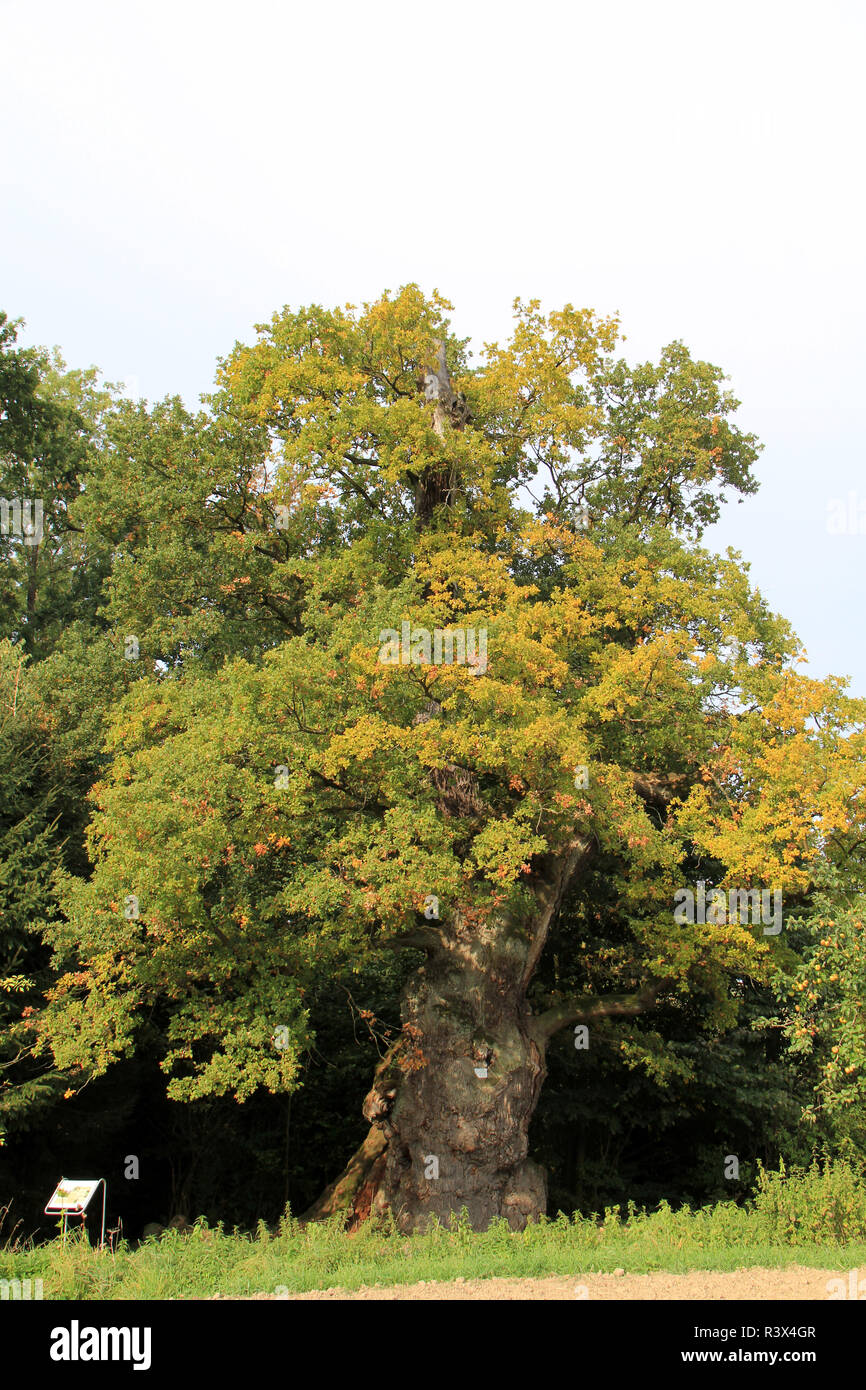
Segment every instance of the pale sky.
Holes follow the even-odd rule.
[[[854,692],[866,696],[863,602],[866,570],[866,454],[862,434],[864,359],[864,138],[866,5],[838,0],[732,0],[711,7],[692,0],[537,0],[532,4],[270,3],[266,0],[15,4],[0,0],[4,98],[0,233],[1,308],[28,321],[23,341],[60,346],[70,366],[94,365],[152,401],[178,392],[191,404],[211,386],[216,360],[282,305],[362,303],[412,280],[451,299],[455,329],[480,343],[507,336],[514,296],[621,313],[627,357],[644,361],[674,337],[726,371],[743,405],[739,421],[763,439],[758,494],[730,507],[704,543],[741,549],[770,604],[791,620],[811,658],[811,674],[851,674]],[[839,534],[827,529],[834,498],[854,517]]]

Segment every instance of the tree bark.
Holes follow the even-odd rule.
[[[427,403],[433,406],[431,424],[435,434],[447,445],[448,427],[462,430],[473,418],[463,394],[454,391],[446,359],[445,343],[437,341],[432,344],[435,355],[435,363],[421,373],[418,383]],[[417,474],[413,472],[407,475],[414,485],[416,521],[421,528],[428,525],[438,507],[451,505],[455,502],[458,489],[458,479],[452,463],[448,458],[446,449],[441,460],[424,468]]]
[[[368,1216],[390,1211],[402,1231],[424,1230],[433,1216],[445,1223],[464,1209],[474,1230],[484,1230],[498,1217],[517,1230],[546,1212],[546,1176],[528,1155],[529,1128],[546,1074],[545,1053],[550,1036],[576,1019],[635,1014],[653,1005],[658,985],[629,995],[573,1000],[533,1018],[525,995],[561,901],[590,846],[580,840],[546,863],[535,889],[535,910],[522,921],[506,915],[484,919],[457,912],[451,921],[426,925],[418,940],[428,955],[403,992],[403,1039],[381,1063],[362,1110],[372,1129],[341,1175],[304,1216],[312,1220],[342,1211],[350,1230]],[[417,1047],[406,1051],[407,1036]]]
[[[545,1208],[545,1175],[528,1159],[528,1130],[544,1077],[543,1047],[533,1038],[523,979],[528,941],[514,924],[487,925],[459,916],[443,931],[441,944],[417,971],[404,996],[403,1017],[422,1054],[412,1069],[385,1079],[391,1084],[374,1086],[365,1103],[364,1114],[388,1139],[377,1208],[389,1207],[402,1230],[424,1229],[432,1215],[444,1221],[465,1207],[473,1228],[483,1229],[501,1215],[516,1229]]]

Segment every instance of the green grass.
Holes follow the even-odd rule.
[[[696,1210],[673,1210],[664,1202],[653,1212],[613,1207],[601,1216],[545,1219],[515,1234],[502,1223],[479,1235],[461,1221],[414,1236],[401,1235],[388,1222],[347,1237],[335,1222],[303,1227],[287,1213],[275,1234],[261,1223],[254,1235],[209,1228],[202,1220],[187,1235],[171,1231],[134,1249],[123,1243],[112,1253],[102,1253],[73,1236],[34,1247],[10,1246],[0,1251],[0,1278],[43,1279],[44,1298],[142,1300],[303,1291],[324,1288],[500,1276],[539,1277],[558,1274],[572,1278],[624,1268],[627,1272],[725,1270],[754,1266],[782,1267],[795,1263],[836,1270],[866,1265],[866,1184],[863,1173],[847,1163],[794,1171],[760,1172],[757,1189],[745,1207],[728,1201]]]

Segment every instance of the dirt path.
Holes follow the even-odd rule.
[[[828,1280],[843,1279],[846,1295],[849,1287],[849,1270],[816,1269],[797,1265],[782,1269],[746,1268],[730,1272],[696,1271],[683,1274],[655,1273],[638,1275],[612,1274],[577,1275],[573,1277],[465,1279],[448,1282],[430,1281],[384,1287],[364,1286],[356,1291],[332,1288],[288,1296],[293,1301],[333,1300],[507,1300],[713,1300],[827,1300],[832,1289],[828,1289]],[[252,1296],[257,1299],[272,1299],[281,1295],[260,1293]],[[866,1268],[856,1272],[866,1291]]]

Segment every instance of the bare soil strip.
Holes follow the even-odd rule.
[[[637,1275],[575,1273],[574,1277],[463,1279],[448,1282],[428,1281],[383,1287],[364,1286],[354,1291],[334,1287],[289,1296],[290,1301],[351,1300],[413,1301],[420,1300],[496,1301],[691,1300],[800,1300],[826,1301],[836,1286],[828,1286],[828,1280],[843,1279],[847,1293],[850,1271],[821,1269],[795,1265],[782,1269],[756,1267],[727,1272],[696,1271],[680,1274],[661,1272]],[[287,1296],[262,1293],[251,1296],[256,1299],[283,1298]],[[866,1278],[866,1268],[857,1272],[858,1279]]]

